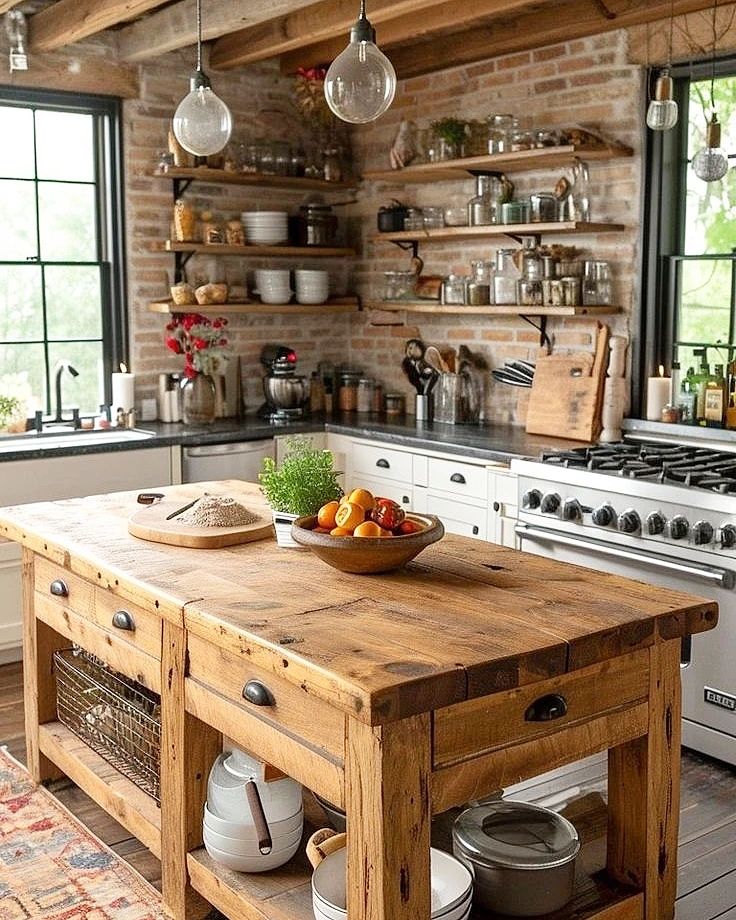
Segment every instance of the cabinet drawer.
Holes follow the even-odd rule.
[[[264,721],[341,759],[344,755],[345,737],[345,718],[343,714],[312,696],[301,687],[189,633],[188,639],[189,677],[213,690]],[[246,686],[251,682],[257,685],[253,690],[266,690],[265,698],[260,705],[245,698]]]
[[[448,460],[429,458],[428,463],[428,485],[430,489],[448,492],[472,501],[486,501],[488,494],[488,475],[485,467]]]
[[[414,510],[412,496],[412,487],[399,482],[394,482],[390,480],[383,480],[365,476],[361,476],[359,481],[361,488],[365,488],[377,497],[383,497],[391,499],[396,502],[405,510]]]
[[[649,686],[649,649],[645,649],[554,678],[436,710],[433,715],[433,761],[437,768],[473,758],[541,736],[548,735],[574,724],[590,720],[601,714],[633,705],[647,698]],[[561,697],[565,704],[552,698]],[[536,705],[536,713],[529,710]]]
[[[161,660],[162,622],[158,615],[126,601],[102,587],[95,585],[42,557],[35,556],[34,581],[36,592],[58,606],[60,610],[70,610],[75,612],[122,641],[157,659]],[[66,593],[53,593],[52,584],[58,590]]]
[[[374,478],[387,479],[408,483],[412,482],[413,459],[411,454],[377,445],[363,443],[359,441],[354,443],[352,468],[356,480],[351,487],[357,487],[362,484],[357,481],[360,475],[367,475]]]
[[[487,509],[485,505],[473,505],[434,495],[431,491],[427,493],[426,508],[427,513],[437,515],[441,520],[448,533],[480,539],[487,540],[487,526],[488,520]]]

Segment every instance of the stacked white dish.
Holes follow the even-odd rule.
[[[208,782],[208,800],[204,807],[203,837],[206,850],[215,861],[235,871],[254,873],[272,870],[289,861],[299,849],[303,828],[302,786],[290,778],[267,783],[258,780],[263,764],[243,751],[236,749],[218,756],[211,770]],[[264,845],[263,828],[259,831],[258,815],[254,813],[246,788],[251,782],[257,791],[270,842]]]
[[[241,212],[241,219],[246,231],[246,240],[248,244],[257,245],[269,245],[274,246],[288,243],[288,213],[280,211],[257,211],[255,212]]]
[[[261,269],[255,271],[256,286],[254,293],[258,294],[264,303],[275,304],[288,304],[293,294],[290,285],[290,271],[286,269]]]
[[[295,269],[296,301],[301,304],[322,304],[329,298],[329,274],[326,270]]]
[[[448,853],[431,848],[431,920],[466,920],[470,914],[472,903],[473,880],[470,871],[458,860]],[[312,877],[313,912],[316,920],[347,920],[346,899],[346,851],[344,847],[327,856],[316,868]]]

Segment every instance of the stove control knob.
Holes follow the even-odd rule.
[[[546,493],[541,500],[540,509],[543,514],[555,514],[559,509],[561,502],[560,496],[556,493]]]
[[[732,524],[725,524],[721,526],[719,535],[720,539],[721,547],[727,549],[733,548],[736,544],[736,525]]]
[[[675,515],[670,522],[670,534],[671,538],[676,540],[683,539],[689,534],[689,523],[685,517],[681,515]]]
[[[647,531],[649,535],[659,535],[664,533],[666,524],[666,517],[659,511],[649,513],[646,519]]]
[[[615,516],[614,508],[610,505],[604,504],[594,509],[591,516],[594,524],[601,527],[606,527],[613,523]]]
[[[618,530],[627,534],[632,534],[638,532],[641,527],[641,521],[638,513],[632,509],[626,509],[618,518]]]
[[[539,508],[542,500],[542,493],[537,489],[531,489],[524,493],[522,500],[522,506],[526,509],[535,509]]]
[[[714,537],[714,528],[708,521],[698,521],[693,526],[692,535],[694,545],[703,545],[711,543]]]
[[[562,516],[565,521],[578,522],[582,520],[582,507],[580,503],[577,499],[566,499],[563,506]]]

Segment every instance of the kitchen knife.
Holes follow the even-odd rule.
[[[195,505],[200,499],[200,497],[198,497],[166,516],[165,520],[170,520],[178,516],[182,513]]]

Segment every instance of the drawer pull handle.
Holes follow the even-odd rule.
[[[383,458],[376,461],[376,466],[383,469],[390,469],[390,462]]]
[[[126,631],[135,632],[135,621],[132,615],[127,610],[119,610],[113,614],[112,621],[112,625],[116,628]]]
[[[564,697],[558,694],[550,694],[542,697],[533,702],[527,709],[525,713],[525,721],[535,722],[540,721],[550,721],[566,715],[568,710],[567,703]]]
[[[410,500],[408,496],[404,495],[403,497],[402,495],[402,504],[410,504]]]
[[[473,525],[472,530],[472,534],[477,536],[479,533],[479,526],[477,525]]]
[[[275,701],[271,692],[264,684],[257,680],[249,680],[243,688],[242,695],[245,700],[257,706],[272,706]]]
[[[495,512],[499,512],[501,507],[499,502],[494,500],[493,505],[493,509]]]
[[[55,596],[62,597],[68,597],[69,591],[67,584],[62,579],[54,579],[50,585],[50,593]]]
[[[466,484],[466,480],[463,474],[459,473],[455,473],[451,475],[450,480],[451,482],[459,484]]]

